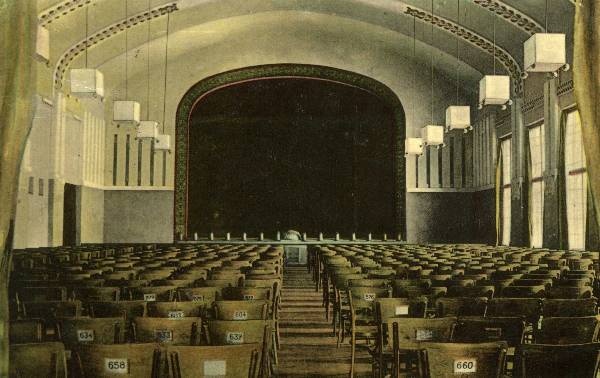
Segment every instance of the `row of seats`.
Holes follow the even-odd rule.
[[[357,347],[367,350],[372,355],[373,375],[442,377],[466,374],[485,377],[499,377],[506,373],[522,377],[565,376],[595,376],[599,354],[598,335],[600,328],[596,298],[598,253],[470,245],[331,245],[317,246],[310,251],[309,266],[318,290],[322,289],[325,314],[332,322],[333,334],[337,336],[339,346],[348,336],[352,352],[352,377]],[[585,352],[586,360],[579,364],[568,359],[569,353],[561,354],[568,347]]]
[[[274,246],[254,245],[111,246],[91,245],[82,247],[16,251],[13,260],[13,272],[10,283],[11,307],[10,339],[11,343],[11,375],[16,376],[47,376],[48,371],[54,372],[54,376],[84,376],[91,377],[121,374],[143,377],[194,377],[198,376],[267,377],[272,375],[276,365],[279,340],[278,323],[283,267],[283,248]],[[37,364],[31,364],[31,356],[39,356]]]

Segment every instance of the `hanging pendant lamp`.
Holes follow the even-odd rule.
[[[507,105],[512,105],[512,101],[510,98],[510,77],[506,75],[496,75],[496,16],[494,16],[493,21],[493,75],[485,75],[481,80],[479,86],[479,103],[478,108],[481,109],[487,105],[500,105],[504,111],[507,107]]]
[[[88,32],[89,6],[86,6],[85,21],[85,68],[74,69],[70,69],[70,86],[71,94],[82,98],[91,97],[104,97],[104,78],[101,72],[92,68],[88,68]]]
[[[164,66],[163,101],[163,110],[162,129],[162,133],[157,133],[155,140],[154,148],[155,152],[158,151],[166,151],[170,152],[171,148],[170,141],[170,135],[165,133],[166,108],[167,94],[168,72],[168,60],[169,42],[170,20],[170,14],[167,14],[166,39],[165,43]],[[156,128],[158,131],[158,123],[156,123]]]

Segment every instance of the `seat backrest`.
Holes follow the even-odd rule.
[[[588,286],[561,286],[557,287],[553,287],[548,289],[545,294],[546,298],[559,299],[576,299],[591,298],[593,295],[593,291],[592,287]]]
[[[511,285],[506,287],[501,290],[502,297],[513,298],[540,298],[544,297],[546,290],[546,285],[519,286],[515,286]]]
[[[224,288],[218,287],[196,287],[192,288],[177,288],[178,299],[181,301],[187,301],[200,302],[206,305],[211,306],[214,301],[221,296],[221,290]]]
[[[260,359],[262,348],[261,344],[252,344],[219,346],[168,346],[166,352],[169,378],[177,378],[196,377],[200,378],[211,377],[252,378],[258,377]]]
[[[506,342],[491,342],[489,343],[461,344],[457,343],[427,343],[423,344],[423,350],[420,354],[426,371],[425,376],[432,378],[451,378],[461,375],[478,378],[500,378],[503,374],[507,348]]]
[[[19,301],[33,301],[37,302],[44,301],[65,301],[67,298],[67,291],[66,287],[62,286],[57,286],[55,287],[22,287],[17,289],[17,293]]]
[[[478,285],[470,287],[460,286],[452,286],[448,287],[447,294],[448,297],[486,297],[490,300],[494,295],[495,291],[495,287],[490,285]]]
[[[398,341],[401,345],[402,343],[427,342],[451,342],[453,333],[457,319],[454,317],[449,317],[445,318],[390,318],[387,322],[387,329],[392,330],[394,323],[398,323]]]
[[[453,316],[484,316],[486,312],[488,297],[457,297],[453,298],[441,297],[436,302],[436,311],[438,317]]]
[[[464,343],[473,343],[499,341],[506,341],[510,347],[516,347],[524,341],[525,323],[521,317],[461,317],[458,321],[453,337],[453,341]]]
[[[173,318],[190,317],[199,317],[203,315],[203,309],[204,307],[202,303],[190,301],[176,301],[172,302],[148,302],[147,306],[148,308],[148,316],[153,317]]]
[[[208,324],[211,345],[231,345],[251,343],[257,343],[264,345],[267,340],[265,340],[266,328],[272,329],[272,322],[269,320],[253,320],[241,321],[219,320],[211,320]]]
[[[78,300],[74,300],[70,301],[54,301],[32,302],[25,302],[22,304],[23,310],[23,315],[28,318],[34,318],[51,319],[57,317],[68,317],[81,316],[82,310],[82,302]]]
[[[220,320],[234,320],[238,321],[251,320],[263,320],[268,318],[270,301],[266,300],[261,300],[245,301],[217,301],[214,303],[215,313],[215,319]]]
[[[74,298],[84,301],[118,301],[120,298],[120,287],[76,287],[73,291]]]
[[[144,317],[138,317],[134,319],[134,338],[136,342],[152,342],[176,345],[199,345],[201,336],[202,321],[199,317],[166,318]]]
[[[67,349],[73,349],[79,344],[114,344],[124,342],[124,335],[126,326],[124,317],[106,318],[100,318],[79,317],[75,318],[63,318],[58,320],[60,336]]]
[[[494,317],[505,317],[520,316],[526,319],[530,323],[536,322],[541,310],[541,300],[536,298],[494,298],[489,300],[486,315]]]
[[[9,377],[14,378],[45,378],[49,377],[58,378],[67,378],[67,369],[65,349],[63,344],[59,342],[46,342],[44,343],[16,344],[10,344],[9,359]]]
[[[158,345],[153,343],[145,344],[126,344],[104,345],[80,345],[73,352],[73,356],[78,366],[79,374],[74,375],[87,378],[100,377],[113,377],[125,376],[135,378],[155,378],[159,376],[161,353]]]
[[[178,288],[174,286],[149,286],[145,287],[138,287],[127,289],[131,294],[131,299],[138,300],[145,300],[146,302],[163,301],[171,301],[174,299],[175,291]]]
[[[385,298],[389,297],[390,292],[387,288],[375,287],[364,287],[352,287],[347,289],[347,294],[351,301],[352,306],[355,310],[360,309],[373,309],[373,304],[376,298]]]
[[[42,342],[46,333],[45,322],[40,319],[23,319],[19,320],[11,320],[9,326],[9,337],[10,343],[18,344],[21,343],[31,343]]]
[[[272,288],[246,287],[227,287],[222,289],[222,300],[272,300],[273,291]]]
[[[582,316],[589,316],[597,314],[597,298],[593,297],[594,298],[578,299],[544,299],[542,306],[542,315],[546,317],[559,317]]]
[[[543,344],[580,344],[596,342],[598,338],[598,333],[600,330],[600,316],[577,317],[543,317],[540,323],[534,326],[534,339],[536,343]]]
[[[134,317],[141,316],[145,316],[147,311],[146,302],[142,300],[136,300],[132,301],[119,301],[97,302],[87,302],[89,315],[96,318],[115,317],[125,317],[126,321],[131,321]]]
[[[376,315],[378,322],[386,322],[390,318],[408,317],[413,318],[424,318],[426,313],[428,300],[424,297],[411,299],[405,298],[379,298],[375,299]]]
[[[515,375],[522,378],[570,377],[571,378],[596,378],[600,361],[599,344],[594,343],[591,344],[549,345],[545,344],[523,344],[516,350],[515,357]]]

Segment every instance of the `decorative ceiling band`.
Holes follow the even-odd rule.
[[[71,62],[88,48],[131,27],[178,10],[176,3],[174,2],[169,4],[163,5],[137,14],[130,17],[125,20],[121,20],[110,25],[82,40],[67,50],[58,61],[54,73],[54,80],[55,88],[60,88],[64,79],[65,74]]]
[[[513,80],[515,94],[521,95],[523,90],[522,79],[522,69],[513,57],[507,51],[500,47],[496,46],[490,41],[480,35],[449,20],[431,14],[431,13],[409,6],[406,9],[406,14],[413,16],[422,21],[433,25],[458,37],[485,52],[493,56],[495,52],[495,57],[505,68]]]
[[[56,20],[78,9],[90,4],[93,0],[68,0],[59,3],[41,12],[38,18],[39,24],[43,26],[46,26]]]
[[[472,0],[473,2],[503,18],[510,22],[525,32],[531,35],[535,33],[543,32],[544,29],[542,25],[524,13],[500,1],[492,0]]]

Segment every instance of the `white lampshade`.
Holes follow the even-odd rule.
[[[470,113],[470,106],[449,106],[446,110],[446,126],[447,130],[463,129],[462,130],[471,128]]]
[[[95,96],[104,97],[104,81],[103,74],[99,71],[95,69],[71,69],[70,71],[71,93],[78,96],[85,97]]]
[[[421,129],[421,134],[424,145],[429,145],[433,146],[444,145],[444,127],[439,125],[427,125]]]
[[[113,108],[113,120],[121,124],[133,124],[137,125],[140,121],[140,104],[135,101],[114,101]]]
[[[479,101],[480,105],[505,105],[510,102],[510,77],[505,75],[486,75],[481,79],[479,87]]]
[[[524,66],[526,71],[531,72],[555,72],[566,66],[566,51],[565,34],[553,33],[536,33],[527,40],[524,44]]]
[[[154,148],[157,151],[169,151],[170,149],[170,135],[163,134],[159,134],[156,138]]]
[[[36,43],[36,57],[40,60],[47,62],[50,60],[50,35],[48,29],[38,24],[37,30]]]
[[[424,143],[422,138],[408,138],[406,139],[405,140],[405,155],[422,155],[424,150]]]
[[[159,132],[158,134],[159,123],[155,121],[142,121],[137,125],[137,130],[136,137],[139,139],[157,139]]]

